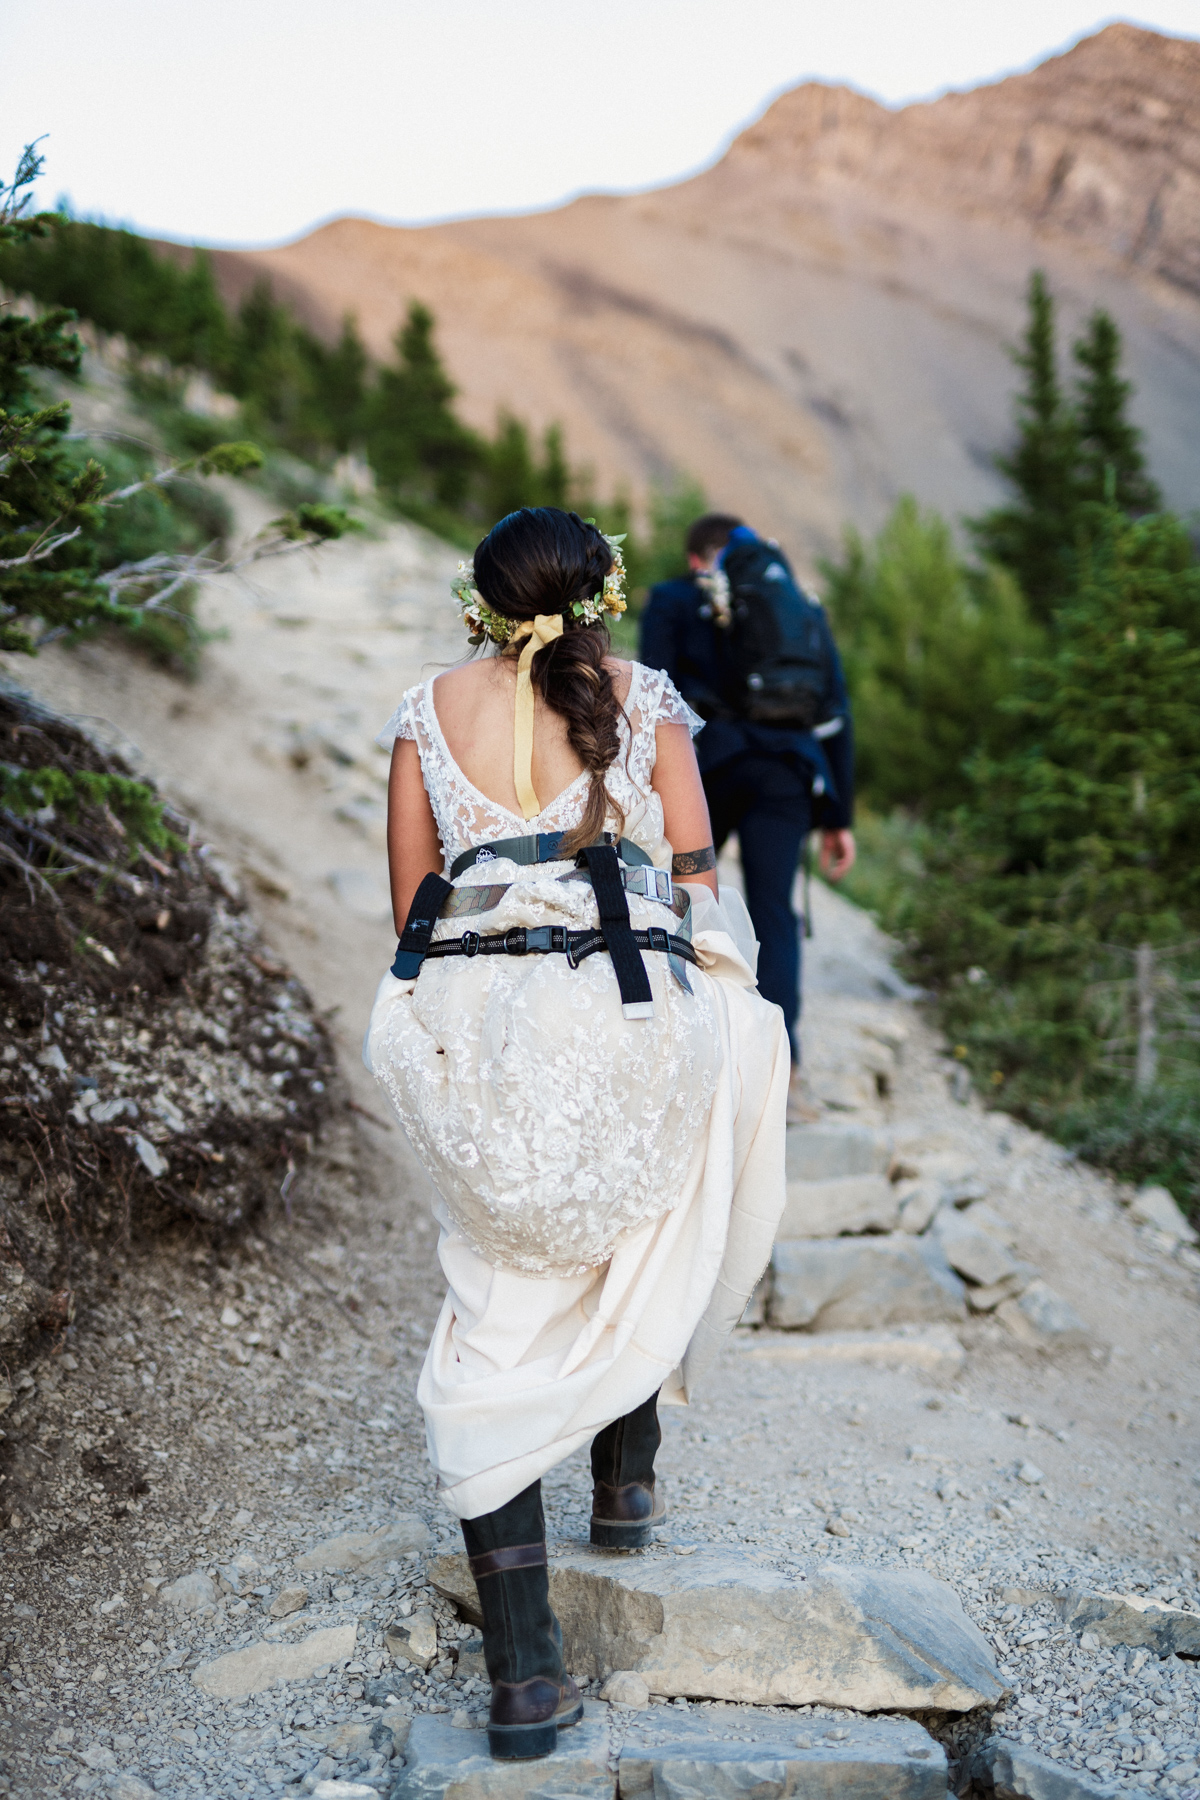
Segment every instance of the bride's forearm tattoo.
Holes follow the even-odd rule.
[[[683,878],[708,872],[716,869],[716,854],[713,845],[692,851],[674,854],[672,861],[672,875],[678,878]]]

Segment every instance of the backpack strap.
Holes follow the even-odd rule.
[[[524,866],[569,859],[561,849],[568,832],[561,831],[500,840],[475,846],[461,853],[450,866],[450,880],[454,880],[478,862],[505,859]],[[652,860],[648,854],[630,840],[623,838],[617,841],[611,833],[605,832],[595,847],[616,845],[622,861],[631,866],[651,865]],[[586,852],[579,852],[580,859]]]
[[[423,877],[413,898],[390,973],[402,980],[414,979],[418,974],[430,944],[432,933],[442,906],[452,891],[452,885],[434,872]]]
[[[609,845],[593,845],[581,852],[590,874],[598,908],[600,928],[617,977],[624,1018],[629,1019],[653,1018],[653,995],[641,953],[635,941],[616,849]]]

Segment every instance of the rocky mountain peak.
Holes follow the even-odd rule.
[[[886,191],[920,211],[949,208],[1082,238],[1193,293],[1200,292],[1200,42],[1176,39],[1126,24],[1114,24],[1036,68],[983,87],[892,111],[847,88],[809,82],[781,97],[733,146],[724,166],[729,174],[794,185],[864,184],[875,197]]]

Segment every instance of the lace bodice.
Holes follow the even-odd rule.
[[[611,961],[598,955],[573,968],[562,955],[464,957],[427,962],[413,982],[386,977],[387,998],[370,1035],[370,1063],[439,1191],[446,1217],[492,1263],[533,1274],[578,1273],[608,1259],[619,1235],[670,1209],[682,1192],[708,1117],[721,1055],[713,989],[696,970],[690,994],[679,985],[661,954],[646,955],[654,1016],[626,1022]],[[484,796],[457,767],[438,724],[431,681],[408,692],[380,738],[386,744],[401,735],[415,740],[447,867],[462,850],[488,841],[570,828],[583,817],[588,777],[583,774],[529,821]],[[606,776],[607,790],[626,815],[623,830],[660,868],[670,864],[661,803],[651,786],[658,723],[699,724],[664,674],[634,664],[620,752]],[[570,861],[527,867],[496,856],[467,871],[459,882],[499,886],[500,900],[470,922],[478,931],[502,935],[511,927],[595,927],[596,896],[586,881],[562,880]],[[678,929],[676,916],[664,903],[631,893],[627,898],[635,928]],[[438,922],[437,935],[458,935],[460,920]]]
[[[435,677],[407,691],[376,741],[387,748],[398,737],[416,741],[425,785],[439,832],[447,867],[463,849],[498,839],[571,829],[583,815],[589,779],[585,770],[531,820],[484,796],[464,775],[452,757],[438,721],[433,694]],[[686,704],[665,674],[635,662],[624,711],[629,722],[620,721],[621,748],[606,776],[606,788],[625,813],[627,833],[652,855],[662,839],[662,809],[650,786],[656,756],[655,729],[661,723],[684,723],[695,734],[704,723]],[[506,879],[495,862],[480,868],[478,879]]]

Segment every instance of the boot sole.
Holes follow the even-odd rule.
[[[664,1523],[668,1515],[668,1510],[665,1506],[645,1520],[624,1522],[599,1519],[593,1516],[590,1523],[590,1542],[592,1546],[607,1549],[632,1550],[646,1547],[652,1543],[654,1530]]]
[[[556,1748],[558,1731],[578,1723],[583,1717],[582,1699],[569,1710],[539,1724],[505,1726],[489,1725],[487,1729],[489,1752],[494,1760],[530,1760],[544,1758],[552,1754]]]

